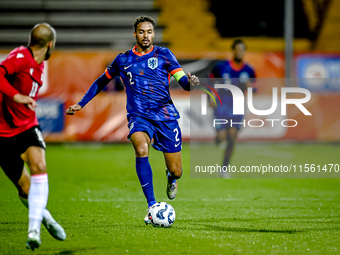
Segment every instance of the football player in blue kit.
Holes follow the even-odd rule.
[[[242,39],[235,39],[232,45],[233,55],[233,59],[229,61],[222,61],[217,63],[212,69],[211,78],[222,78],[225,84],[230,84],[238,86],[244,93],[247,89],[247,87],[252,87],[256,77],[254,69],[251,66],[244,62],[244,57],[246,50],[246,46]],[[216,119],[225,119],[229,122],[226,124],[220,124],[216,125],[216,135],[215,139],[216,145],[226,140],[227,146],[224,155],[223,166],[228,166],[235,146],[238,130],[239,132],[244,116],[245,115],[233,115],[233,98],[230,90],[224,89],[218,89],[217,92],[221,99],[223,107],[217,107],[211,101],[210,104],[214,109],[214,114]],[[221,172],[220,176],[224,178],[229,178],[230,174],[227,172]],[[256,88],[253,86],[253,92],[256,92]],[[233,123],[231,127],[230,123]]]
[[[153,39],[155,35],[155,21],[151,18],[147,16],[140,16],[134,22],[134,29],[133,34],[136,39],[137,45],[132,49],[118,55],[105,71],[91,86],[79,103],[71,106],[66,111],[67,115],[72,115],[81,109],[106,86],[108,82],[117,76],[120,76],[126,88],[127,100],[126,108],[128,121],[129,133],[128,137],[134,147],[136,159],[136,171],[149,207],[156,203],[154,194],[152,170],[149,161],[149,146],[152,141],[152,146],[157,150],[163,152],[166,165],[167,185],[166,193],[169,199],[175,199],[178,188],[177,180],[182,176],[182,169],[181,150],[182,146],[181,135],[181,131],[177,120],[180,116],[171,99],[169,90],[170,78],[171,74],[185,91],[189,91],[199,82],[198,78],[189,73],[187,77],[173,54],[169,49],[153,45]],[[151,220],[146,216],[144,220],[146,224],[150,224]]]

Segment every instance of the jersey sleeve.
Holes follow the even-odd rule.
[[[6,69],[2,68],[2,66],[0,66],[0,92],[12,98],[17,94],[19,93],[8,81],[5,76],[6,74]]]
[[[254,68],[251,66],[249,66],[250,71],[249,74],[250,78],[252,78],[255,82],[256,76],[256,74]]]
[[[13,75],[11,74],[17,73],[25,67],[27,62],[27,58],[22,52],[18,52],[12,51],[7,57],[5,60],[0,63],[0,67],[1,66],[6,70],[6,74],[9,75]]]
[[[104,88],[112,78],[108,78],[107,75],[107,68],[104,73],[98,78],[93,82],[91,86],[83,97],[78,103],[82,108],[90,101],[101,91],[104,89]]]
[[[102,91],[109,82],[119,74],[118,66],[117,61],[118,63],[118,55],[113,62],[106,68],[103,74],[94,81],[86,93],[83,97],[78,103],[81,107],[83,107],[97,95],[98,95],[100,91]]]
[[[254,68],[253,69],[250,65],[249,67],[250,71],[249,72],[249,76],[252,88],[254,93],[256,93],[258,89],[258,87],[256,81],[256,76]]]
[[[104,74],[105,74],[106,77],[111,80],[112,79],[119,75],[118,62],[119,54],[106,69]]]
[[[26,61],[27,61],[26,57],[23,53],[14,51],[12,51],[7,57],[5,60],[0,63],[0,69],[1,67],[0,74],[0,81],[1,85],[0,88],[0,92],[1,92],[10,97],[15,97],[13,96],[19,93],[11,84],[10,84],[6,78],[6,75],[12,75],[12,74],[20,72],[26,65]]]
[[[213,78],[220,78],[222,77],[221,73],[222,63],[218,62],[220,63],[218,63],[213,67],[210,77]]]
[[[170,73],[176,80],[178,82],[180,81],[182,77],[186,76],[181,66],[178,62],[176,58],[172,52],[168,49],[166,49],[165,56],[166,60],[166,64],[165,67],[168,73]]]

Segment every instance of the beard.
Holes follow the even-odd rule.
[[[148,44],[144,45],[142,44],[144,43],[140,42],[137,41],[138,46],[139,46],[144,50],[145,50],[151,46],[152,44],[152,43],[150,40]]]
[[[234,58],[234,62],[237,63],[241,63],[242,62],[242,58],[239,58],[235,56]]]
[[[45,56],[44,60],[48,60],[50,57],[53,51],[54,50],[50,50],[52,49],[48,46],[47,51],[45,55]]]

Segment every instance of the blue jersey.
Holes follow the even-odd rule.
[[[137,52],[136,45],[133,49],[118,55],[105,72],[106,77],[111,79],[119,75],[126,87],[127,101],[127,110],[128,118],[131,116],[148,118],[152,120],[161,121],[178,119],[180,116],[171,99],[169,89],[170,79],[170,75],[175,75],[180,72],[184,74],[182,68],[173,54],[169,49],[163,47],[153,46],[150,51],[144,54]]]
[[[223,61],[216,64],[212,71],[212,76],[215,78],[223,78],[224,83],[233,85],[237,86],[244,92],[247,87],[247,83],[249,82],[251,83],[255,81],[256,76],[253,68],[249,65],[242,62],[240,64],[236,64],[233,60],[229,61]],[[232,113],[233,99],[232,95],[230,90],[224,89],[218,89],[217,92],[221,99],[223,107],[218,106],[215,111],[216,114],[222,114],[228,112]]]

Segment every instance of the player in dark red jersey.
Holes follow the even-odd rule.
[[[213,78],[223,78],[224,82],[223,83],[237,85],[244,93],[248,87],[252,87],[256,77],[254,69],[248,64],[244,62],[244,57],[246,50],[246,46],[242,39],[235,39],[232,45],[233,55],[233,59],[229,61],[221,61],[214,66],[211,76]],[[223,141],[227,141],[227,147],[224,154],[223,166],[228,166],[235,146],[238,131],[240,130],[244,115],[233,115],[233,98],[231,92],[228,90],[222,89],[218,89],[218,93],[223,103],[223,107],[216,107],[212,101],[210,105],[214,108],[214,114],[216,119],[224,119],[228,120],[228,123],[234,122],[233,126],[223,125],[216,125],[216,135],[215,142],[218,144]],[[230,174],[227,172],[221,172],[220,176],[224,178],[229,178]],[[256,88],[253,88],[255,93]]]
[[[37,95],[43,81],[44,64],[44,60],[48,60],[55,47],[56,37],[55,29],[46,23],[35,25],[31,31],[29,38],[29,43],[27,47],[22,46],[14,49],[0,65],[0,166],[17,188],[20,200],[29,208],[29,225],[27,247],[33,250],[41,245],[40,236],[40,227],[42,222],[52,236],[59,240],[64,240],[66,235],[62,227],[54,220],[49,212],[46,208],[48,197],[48,179],[45,158],[45,143],[39,127],[35,111]],[[27,165],[30,170],[31,176],[29,174],[23,163]]]

